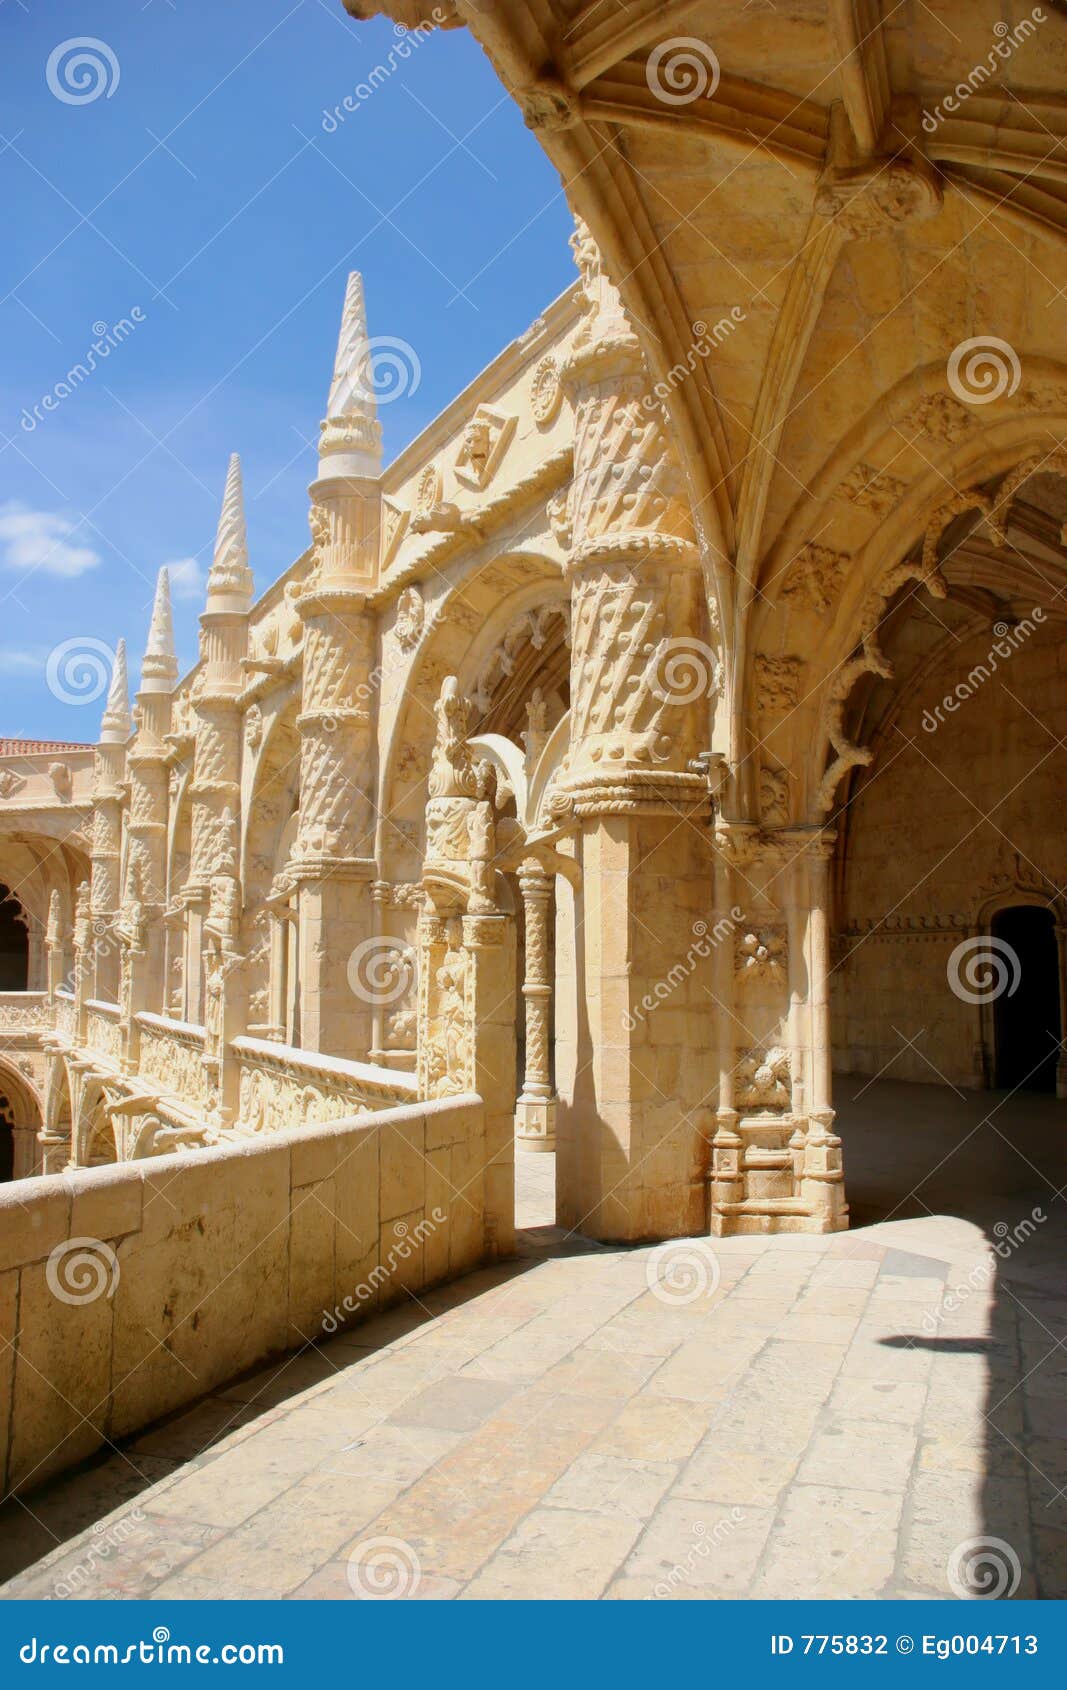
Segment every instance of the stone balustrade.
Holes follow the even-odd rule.
[[[0,993],[0,1034],[40,1030],[46,1029],[51,1023],[46,994],[42,992],[14,991]]]
[[[308,1122],[342,1117],[360,1109],[377,1110],[415,1101],[419,1091],[414,1075],[360,1062],[336,1058],[253,1037],[240,1037],[232,1043],[240,1064],[239,1101],[236,1129],[240,1132],[274,1131]]]
[[[140,1012],[136,1018],[139,1031],[139,1075],[147,1081],[154,1082],[176,1095],[194,1111],[203,1103],[205,1094],[203,1061],[206,1030],[202,1026],[170,1019],[150,1012]]]
[[[121,1062],[122,1052],[122,1038],[121,1013],[118,1005],[100,1000],[89,1000],[86,1006],[86,1047],[103,1055],[116,1064]]]
[[[274,1133],[257,1141],[23,1180],[0,1189],[0,1465],[6,1490],[26,1489],[197,1398],[259,1362],[477,1265],[486,1255],[484,1105],[476,1095],[466,1094]]]

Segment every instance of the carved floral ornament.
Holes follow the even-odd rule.
[[[788,1108],[791,1100],[791,1060],[789,1050],[776,1046],[763,1050],[758,1048],[741,1053],[736,1070],[736,1101],[741,1108],[748,1109],[782,1111]]]
[[[735,970],[743,980],[757,980],[765,978],[776,980],[784,978],[787,947],[785,931],[778,927],[754,927],[743,932],[737,939],[735,947]]]
[[[554,356],[547,354],[538,362],[533,374],[530,393],[532,415],[537,425],[544,427],[551,423],[559,413],[562,400],[562,387],[559,368]]]

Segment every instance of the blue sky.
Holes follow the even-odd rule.
[[[65,641],[126,641],[139,659],[158,565],[177,564],[176,627],[183,667],[196,655],[196,619],[230,450],[242,453],[253,570],[262,590],[307,544],[306,503],[348,269],[363,270],[371,334],[397,336],[414,347],[422,372],[417,391],[381,410],[390,458],[575,276],[567,244],[572,222],[556,176],[467,31],[435,32],[398,56],[399,34],[387,20],[355,23],[336,0],[128,0],[6,0],[0,7],[0,182],[6,234],[0,257],[0,735],[94,740],[103,701],[64,703],[46,683],[47,656]],[[108,354],[62,398],[54,391],[103,331]],[[83,35],[105,46],[89,48],[97,73],[61,45]],[[377,65],[389,71],[369,93],[364,80]]]

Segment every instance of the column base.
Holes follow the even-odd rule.
[[[557,1107],[556,1100],[536,1100],[520,1098],[517,1102],[515,1116],[515,1140],[517,1149],[527,1152],[555,1151],[556,1111]]]

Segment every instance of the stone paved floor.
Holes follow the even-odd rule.
[[[712,1598],[946,1595],[982,1574],[966,1544],[996,1538],[985,1563],[1025,1595],[1067,1595],[1067,1276],[1064,1272],[1067,1105],[842,1079],[837,1094],[858,1230],[830,1239],[687,1241],[657,1250],[586,1247],[551,1228],[552,1158],[522,1157],[519,1220],[530,1232],[522,1260],[479,1273],[226,1389],[87,1470],[2,1510],[3,1596],[347,1598],[368,1591],[432,1597]]]

